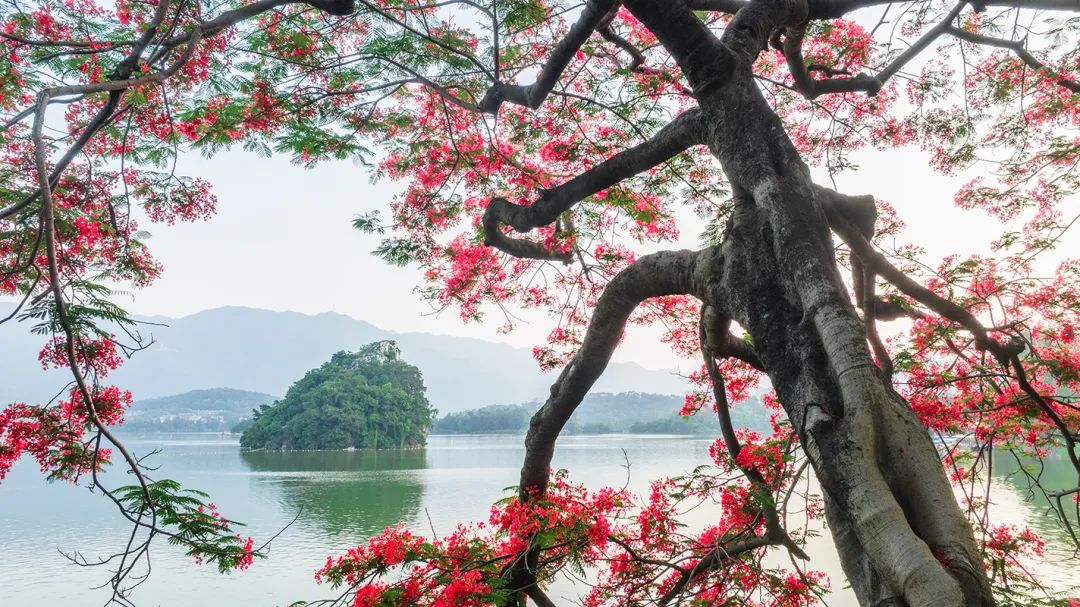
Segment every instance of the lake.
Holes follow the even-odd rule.
[[[128,436],[127,445],[140,455],[162,449],[150,462],[161,467],[155,477],[179,479],[186,487],[208,491],[224,515],[249,524],[241,533],[254,536],[257,543],[272,536],[302,511],[301,518],[272,543],[268,559],[257,561],[250,570],[222,576],[212,567],[198,567],[177,548],[159,541],[152,553],[153,574],[131,597],[139,606],[244,605],[269,607],[332,596],[330,589],[314,584],[313,575],[330,554],[338,554],[399,521],[423,535],[448,532],[458,523],[486,519],[491,503],[505,495],[502,489],[515,485],[524,450],[521,436],[432,436],[425,450],[365,452],[241,452],[235,435],[179,434]],[[0,487],[0,606],[99,606],[109,598],[107,589],[91,590],[107,580],[104,569],[75,567],[59,553],[77,551],[89,559],[122,549],[130,530],[104,498],[68,484],[44,484],[33,461],[21,461]],[[644,493],[653,477],[684,473],[707,461],[709,440],[689,437],[607,435],[561,437],[553,466],[571,469],[571,479],[593,487],[624,484],[629,460],[629,488]],[[1070,582],[1073,551],[1056,528],[1036,514],[1044,506],[1025,503],[1023,487],[1005,464],[995,466],[996,498],[1003,521],[1040,528],[1048,544],[1046,560],[1035,565],[1047,585],[1062,589]],[[845,585],[827,532],[807,546],[814,567],[832,576],[834,593],[828,604],[838,607],[855,605]],[[552,589],[560,604],[571,604],[581,591],[566,581]],[[1065,473],[1066,461],[1051,461],[1048,474]],[[111,487],[120,484],[118,471],[105,475]],[[703,524],[709,513],[700,508],[694,514]]]

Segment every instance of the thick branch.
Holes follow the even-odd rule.
[[[525,232],[554,222],[560,215],[585,198],[656,166],[695,145],[701,144],[704,125],[701,112],[695,108],[680,115],[650,139],[638,145],[620,152],[591,169],[554,188],[541,190],[539,199],[529,207],[516,205],[502,198],[493,199],[485,211],[483,219],[485,243],[517,257],[532,258],[560,258],[533,241],[508,237],[501,230],[501,226],[508,225],[518,232]]]
[[[718,546],[699,561],[692,570],[682,573],[672,588],[657,600],[657,607],[665,607],[682,594],[695,578],[710,571],[728,559],[734,558],[742,554],[768,545],[772,543],[767,537],[755,536],[745,541],[724,546]]]
[[[745,0],[687,0],[686,4],[693,10],[720,12],[731,14],[736,13],[743,8],[749,5],[749,1]]]
[[[507,102],[535,109],[541,105],[558,81],[566,67],[584,43],[600,25],[607,14],[617,6],[616,0],[588,0],[579,18],[553,50],[534,83],[526,86],[498,82],[489,89],[479,104],[482,111],[495,114],[503,102]]]
[[[831,227],[840,235],[869,271],[877,273],[906,294],[941,316],[958,324],[973,335],[975,348],[992,353],[999,363],[1011,370],[1018,385],[1040,408],[1057,428],[1065,441],[1070,460],[1076,470],[1080,471],[1080,458],[1075,454],[1076,435],[1041,394],[1031,385],[1019,356],[1025,345],[1018,339],[1003,343],[989,336],[988,331],[971,312],[955,303],[934,293],[908,276],[889,262],[883,255],[876,251],[863,235],[858,233],[838,210],[844,204],[851,205],[851,198],[819,186],[815,186],[815,192],[819,198],[833,202],[823,205]]]
[[[624,0],[624,5],[653,32],[676,61],[691,84],[694,95],[704,102],[708,93],[718,91],[730,81],[737,68],[748,74],[753,63],[777,30],[804,22],[806,18],[806,0],[776,0],[769,2],[750,2],[739,8],[719,39],[714,34],[690,8],[705,8],[701,0],[657,2],[646,0]],[[724,7],[730,10],[738,7],[724,3]]]
[[[905,308],[897,304],[883,299],[870,291],[869,298],[865,295],[864,284],[867,279],[866,272],[859,257],[853,255],[851,259],[853,288],[856,294],[856,305],[864,310],[865,317],[888,321],[905,317],[920,318],[924,315],[917,310]],[[832,208],[825,210],[844,217],[865,239],[870,240],[874,236],[877,213],[875,200],[872,195],[823,198],[820,202],[823,206],[828,205]],[[873,309],[869,310],[870,305]]]
[[[542,495],[546,490],[555,443],[563,427],[588,391],[603,372],[621,337],[630,314],[646,299],[665,295],[695,293],[702,282],[698,267],[713,259],[714,248],[701,251],[666,251],[642,257],[611,280],[598,301],[581,347],[552,386],[548,400],[532,418],[525,442],[526,450],[519,483],[520,499],[526,501]],[[516,558],[501,575],[527,595],[535,586],[539,547],[534,546]],[[514,604],[515,596],[511,596],[508,604]]]
[[[889,304],[876,296],[876,275],[874,271],[865,267],[858,255],[852,255],[850,259],[853,287],[857,306],[862,309],[866,336],[886,380],[891,382],[893,371],[893,364],[891,358],[877,329],[878,308]],[[854,225],[861,235],[868,240],[873,238],[877,213],[875,200],[871,195],[833,201],[834,208],[850,222]],[[890,320],[899,316],[890,315],[886,320]]]
[[[934,293],[891,264],[882,254],[875,250],[866,238],[838,211],[844,204],[851,205],[852,198],[820,186],[815,186],[815,194],[823,201],[822,205],[830,225],[859,258],[865,266],[895,286],[902,292],[949,320],[957,323],[973,334],[976,347],[992,352],[1003,363],[1018,351],[1014,344],[1003,344],[990,337],[986,328],[966,309],[953,302]]]
[[[992,353],[999,363],[1010,370],[1018,385],[1055,425],[1065,441],[1067,453],[1074,468],[1080,473],[1080,460],[1075,451],[1077,436],[1049,403],[1031,384],[1019,356],[1025,346],[1019,338],[1003,343],[989,336],[988,331],[971,312],[955,303],[934,293],[894,266],[851,226],[842,214],[838,213],[836,204],[823,204],[830,225],[860,259],[869,271],[877,273],[906,294],[941,316],[958,324],[973,335],[975,348]],[[815,192],[819,198],[836,201],[848,198],[843,195],[815,185]]]
[[[563,427],[592,385],[601,375],[621,337],[629,315],[644,300],[665,295],[697,293],[702,281],[699,266],[719,267],[709,248],[702,251],[667,251],[644,256],[613,278],[598,301],[581,347],[553,385],[547,402],[532,418],[525,442],[526,450],[520,481],[523,499],[533,491],[544,492],[556,440]]]
[[[824,94],[862,91],[874,96],[887,81],[915,57],[925,50],[930,44],[948,30],[965,5],[965,0],[957,3],[944,19],[932,28],[875,75],[860,74],[850,78],[834,78],[816,79],[812,77],[805,63],[801,49],[804,33],[802,28],[792,28],[788,30],[783,43],[783,51],[797,88],[809,100]]]
[[[730,333],[727,327],[730,323],[720,315],[714,306],[703,306],[700,324],[704,330],[702,348],[706,352],[718,358],[735,358],[748,364],[759,371],[765,372],[766,368],[752,345]]]

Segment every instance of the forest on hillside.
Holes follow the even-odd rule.
[[[407,448],[424,446],[435,412],[426,399],[422,375],[418,369],[401,359],[400,351],[393,341],[381,341],[366,345],[356,352],[338,352],[327,362],[306,374],[290,388],[283,399],[255,411],[251,426],[244,430],[240,445],[245,449],[302,450],[327,450],[357,448]]]
[[[127,430],[147,432],[188,432],[192,431],[211,432],[227,431],[252,416],[252,410],[275,401],[277,397],[264,393],[228,388],[214,388],[189,391],[166,397],[140,400],[132,405],[124,425]]]
[[[575,434],[629,433],[638,434],[690,434],[716,437],[720,431],[719,421],[711,412],[701,411],[694,415],[685,417],[677,414],[683,406],[684,396],[625,392],[621,393],[598,393],[589,395],[571,417],[564,432]],[[432,432],[436,434],[516,434],[525,432],[533,415],[542,403],[530,403],[491,405],[457,413],[450,413],[436,420]],[[761,405],[759,398],[753,397],[731,409],[732,422],[735,428],[746,428],[761,432],[770,432],[769,412]]]

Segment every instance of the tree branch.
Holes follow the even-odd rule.
[[[1014,41],[995,38],[974,33],[954,27],[950,27],[945,31],[953,36],[971,43],[1007,49],[1016,54],[1019,59],[1034,70],[1044,73],[1058,84],[1075,93],[1080,93],[1080,82],[1074,81],[1064,77],[1054,71],[1041,62],[1026,49],[1025,41],[1021,40]]]
[[[721,563],[749,551],[766,546],[772,543],[768,538],[761,536],[755,536],[745,541],[725,546],[718,546],[699,561],[692,570],[683,573],[671,588],[657,600],[657,607],[665,607],[678,597],[696,577],[711,570]]]
[[[1010,370],[1020,389],[1036,404],[1058,429],[1066,444],[1066,450],[1073,467],[1080,473],[1080,458],[1075,451],[1077,436],[1048,402],[1031,384],[1019,356],[1025,346],[1022,340],[1015,338],[1007,343],[1003,343],[989,336],[988,331],[971,312],[955,303],[934,293],[911,278],[894,266],[859,233],[851,225],[838,209],[844,204],[850,205],[851,201],[843,201],[847,196],[815,185],[815,192],[820,199],[832,202],[823,206],[830,225],[841,237],[869,270],[880,275],[903,292],[941,316],[958,324],[973,335],[975,348],[990,352],[1002,366]]]
[[[928,31],[920,38],[875,75],[860,74],[850,78],[836,78],[814,79],[805,63],[801,48],[805,31],[803,27],[787,29],[782,44],[782,50],[798,90],[809,100],[825,94],[853,92],[862,91],[872,96],[876,94],[889,79],[951,27],[951,23],[966,5],[966,0],[957,3],[944,19]]]
[[[616,0],[587,0],[580,17],[555,47],[533,84],[526,86],[497,82],[486,92],[479,105],[482,111],[493,114],[497,112],[502,103],[507,102],[535,109],[541,105],[558,81],[564,70],[584,43],[602,22],[608,13],[617,7]]]
[[[109,98],[105,105],[99,110],[68,151],[58,162],[50,175],[50,184],[55,184],[64,170],[95,134],[113,118],[122,92],[131,87],[160,82],[170,77],[190,59],[202,39],[216,34],[228,27],[243,20],[284,5],[302,3],[297,0],[263,0],[244,7],[223,13],[185,33],[160,42],[157,49],[145,63],[154,64],[179,45],[188,45],[179,58],[161,71],[131,78],[143,52],[150,44],[167,14],[171,2],[163,1],[156,8],[154,17],[138,40],[124,44],[134,47],[128,56],[113,70],[109,80],[97,83],[53,87],[45,91],[46,103],[51,103],[54,97],[70,95],[84,95],[108,92]],[[307,4],[335,15],[352,13],[355,0],[316,0]],[[33,203],[42,192],[39,187],[17,203],[0,210],[0,219],[9,217]],[[40,110],[35,106],[16,117],[22,118]]]
[[[869,242],[848,220],[840,210],[846,205],[852,206],[852,198],[820,186],[814,186],[815,192],[822,204],[830,225],[859,258],[865,266],[895,286],[901,291],[945,318],[962,326],[974,336],[976,348],[990,351],[1003,363],[1018,352],[1018,346],[1012,343],[1003,344],[989,336],[988,331],[967,309],[934,293],[891,264],[882,254],[875,250]]]
[[[208,38],[237,23],[270,10],[293,4],[306,4],[335,16],[342,16],[351,14],[355,9],[355,0],[261,0],[234,10],[227,11],[208,21],[199,24],[196,29],[200,30],[202,38]],[[153,55],[154,60],[163,52],[187,42],[191,36],[191,32],[187,32],[159,42],[159,50]]]
[[[749,0],[686,0],[686,4],[693,10],[719,12],[734,14],[749,4]]]
[[[694,95],[700,99],[715,91],[719,91],[730,79],[737,68],[749,69],[775,30],[803,22],[806,17],[806,0],[776,0],[768,2],[750,2],[738,11],[719,39],[690,8],[685,1],[654,2],[647,0],[623,0],[626,6],[661,42],[678,64],[689,81]]]
[[[555,442],[565,423],[606,367],[620,339],[628,317],[639,304],[647,299],[666,295],[699,293],[701,281],[699,266],[717,267],[719,263],[712,254],[714,248],[697,251],[666,251],[644,256],[616,275],[606,287],[597,304],[581,347],[552,386],[548,400],[532,418],[525,442],[526,452],[520,478],[522,498],[532,497],[530,492],[538,491],[542,494],[546,486]]]
[[[627,39],[617,33],[608,25],[603,25],[596,31],[606,40],[614,44],[631,56],[631,62],[626,69],[632,72],[646,74],[660,74],[661,71],[644,65],[646,61],[645,55]],[[692,95],[692,91],[684,87],[680,87],[683,94]],[[613,16],[614,12],[608,14]]]
[[[713,306],[703,306],[700,325],[707,329],[702,336],[704,340],[701,346],[703,350],[718,358],[735,358],[744,362],[759,371],[766,372],[766,368],[752,345],[742,339],[736,337],[728,331],[727,325],[731,324],[717,315],[719,314]]]
[[[909,2],[913,0],[809,0],[809,18],[814,19],[832,19],[842,17],[848,13],[864,8],[886,4],[892,4],[904,2]],[[980,0],[979,5],[1007,8],[1059,11],[1080,11],[1080,0]]]
[[[727,398],[724,379],[716,363],[718,353],[710,350],[710,344],[718,341],[719,336],[727,336],[730,319],[723,316],[712,306],[703,305],[699,326],[699,341],[704,361],[711,383],[723,440],[731,461],[761,494],[771,495],[773,491],[762,473],[754,467],[738,464],[742,446],[736,435],[730,415],[730,405]],[[809,559],[808,555],[791,540],[784,528],[774,504],[763,502],[760,511],[764,517],[766,528],[765,537],[773,544],[783,545],[794,555],[804,560]]]
[[[546,490],[555,443],[563,427],[589,390],[605,369],[622,335],[630,314],[646,299],[667,295],[697,293],[702,280],[698,267],[700,260],[712,261],[715,248],[698,251],[667,251],[644,256],[616,275],[606,287],[598,301],[581,347],[551,387],[549,398],[531,419],[525,442],[526,451],[519,481],[519,499],[524,502],[542,497]],[[515,558],[502,573],[502,577],[528,596],[536,583],[536,567],[540,547],[533,546]]]
[[[554,254],[533,241],[506,236],[501,229],[505,224],[518,232],[525,232],[552,223],[561,214],[585,198],[658,165],[693,146],[702,143],[704,123],[701,111],[695,108],[682,113],[648,140],[613,156],[589,170],[554,188],[541,190],[539,199],[529,207],[516,205],[503,198],[493,198],[485,211],[482,222],[485,234],[485,243],[516,257],[547,259],[566,259],[568,254]]]
[[[641,51],[628,40],[615,32],[608,24],[596,30],[606,40],[614,44],[631,56],[631,62],[626,69],[633,72],[637,71],[645,64],[645,56]]]

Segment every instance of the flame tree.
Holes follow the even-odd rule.
[[[132,522],[132,540],[108,562],[116,602],[143,578],[152,539],[161,535],[225,569],[248,566],[261,552],[196,492],[154,476],[112,433],[132,395],[101,380],[146,342],[109,295],[116,284],[144,285],[161,274],[136,220],[169,223],[209,218],[217,203],[207,182],[174,171],[178,154],[238,147],[311,165],[332,159],[359,158],[378,176],[405,182],[386,219],[361,209],[355,227],[385,236],[376,252],[391,263],[424,267],[423,296],[474,321],[486,310],[545,309],[553,323],[548,342],[534,350],[541,367],[563,367],[528,432],[519,493],[493,506],[490,521],[435,540],[396,527],[325,564],[316,577],[342,591],[332,602],[358,605],[555,605],[544,590],[558,571],[590,569],[585,605],[800,605],[814,602],[829,582],[801,565],[807,528],[793,524],[792,502],[827,522],[848,580],[862,606],[980,605],[1066,601],[1041,588],[1023,563],[1043,549],[1037,535],[995,520],[988,471],[996,451],[1030,463],[1056,453],[1078,472],[1080,265],[1060,253],[1074,215],[1080,156],[1080,4],[1075,0],[585,0],[273,0],[212,2],[208,0],[5,0],[0,9],[0,148],[0,293],[22,302],[12,316],[43,336],[41,363],[71,369],[71,384],[52,403],[11,403],[0,414],[0,477],[23,453],[35,457],[48,477],[89,483]],[[549,469],[559,432],[604,369],[628,323],[657,324],[668,347],[702,361],[682,414],[712,408],[722,424],[709,467],[654,482],[647,497],[614,488],[588,491]],[[938,202],[978,210],[1000,221],[1001,233],[985,235],[989,254],[962,252],[931,266],[917,242],[903,244],[903,214],[888,203],[888,180],[917,179],[922,170],[971,178]],[[878,159],[907,146],[922,149],[930,164],[882,178],[882,192],[839,192],[812,181],[810,166],[829,176],[855,169],[853,153],[874,148]],[[733,431],[727,411],[766,376],[773,390],[774,432],[768,437]],[[1047,512],[1077,542],[1077,487],[1043,488],[1036,469],[1024,468],[1031,489],[1053,507]],[[694,213],[707,225],[699,250],[662,251]],[[674,513],[698,503],[712,504],[716,519],[702,531],[680,525]],[[113,458],[132,471],[136,485],[103,487],[97,472]],[[968,436],[975,447],[934,446],[934,434]],[[765,565],[770,550],[791,553],[790,570]],[[820,483],[820,495],[802,495],[810,468]]]

